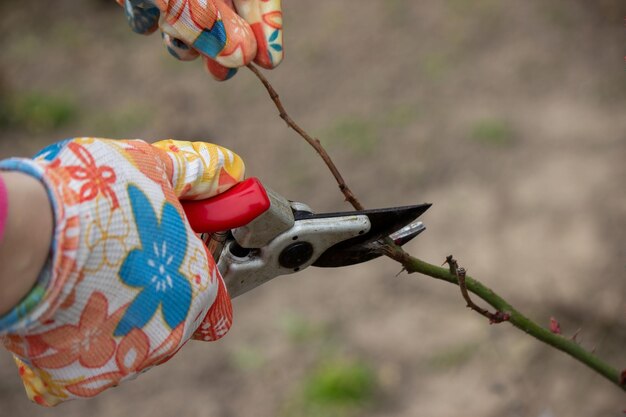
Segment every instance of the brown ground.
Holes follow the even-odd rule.
[[[622,1],[429,1],[388,0],[351,2],[286,2],[286,61],[269,75],[292,116],[323,140],[361,201],[370,207],[430,202],[435,206],[423,217],[429,229],[408,250],[435,263],[451,252],[475,275],[543,325],[556,316],[567,335],[581,328],[581,343],[620,368],[626,368],[626,164],[626,81],[623,64],[623,18],[626,8]],[[73,402],[45,412],[27,401],[8,353],[0,354],[0,416],[103,416],[419,416],[620,416],[626,405],[624,393],[569,357],[545,346],[508,325],[490,326],[481,317],[466,310],[457,288],[422,276],[400,274],[398,265],[383,259],[357,267],[327,271],[313,269],[278,280],[235,301],[236,326],[224,340],[213,344],[192,343],[167,364],[91,401]],[[57,139],[80,135],[117,137],[210,139],[236,150],[247,161],[248,171],[290,198],[305,201],[320,211],[348,209],[314,151],[285,127],[257,81],[246,69],[228,83],[211,82],[196,65],[179,63],[167,56],[158,36],[138,37],[127,29],[122,12],[106,1],[56,1],[48,4],[33,0],[0,4],[2,99],[6,116],[0,128],[0,156],[27,155]],[[307,390],[328,361],[339,370],[354,367],[373,370],[374,392],[362,394],[363,404],[349,407],[316,404]]]

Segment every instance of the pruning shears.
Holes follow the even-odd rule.
[[[425,230],[424,224],[416,219],[432,205],[425,204],[369,210],[315,214],[307,204],[289,200],[265,186],[256,178],[250,178],[239,183],[225,192],[206,200],[181,202],[193,230],[200,235],[214,259],[232,298],[240,295],[279,276],[298,272],[310,266],[323,267],[339,267],[362,263],[381,256],[379,249],[384,238],[389,237],[398,245],[403,245]]]

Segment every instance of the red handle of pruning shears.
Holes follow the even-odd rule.
[[[228,230],[246,225],[270,208],[270,200],[262,184],[258,179],[253,177],[240,182],[228,190],[209,199],[194,201],[181,201],[182,205],[192,229],[197,233],[214,233]]]

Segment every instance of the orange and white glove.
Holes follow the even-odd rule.
[[[192,60],[202,55],[206,69],[218,80],[224,80],[233,76],[239,67],[244,66],[253,61],[265,68],[271,69],[277,66],[283,59],[281,0],[116,0],[125,10],[131,28],[137,33],[150,34],[160,27],[164,41],[170,53],[180,60]]]
[[[49,261],[32,291],[10,312],[0,318],[0,336],[5,346],[14,354],[29,397],[41,405],[51,406],[70,399],[91,397],[169,359],[188,339],[215,340],[223,336],[232,324],[232,309],[225,285],[210,254],[189,225],[179,200],[205,199],[225,191],[243,178],[244,166],[239,156],[224,148],[201,142],[161,141],[152,145],[139,140],[113,140],[77,137],[45,148],[33,159],[11,159],[0,161],[0,170],[20,171],[41,180],[47,188],[54,212],[55,226]]]

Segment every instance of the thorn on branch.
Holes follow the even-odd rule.
[[[467,304],[467,307],[475,311],[489,319],[489,324],[496,324],[501,323],[510,319],[510,314],[502,311],[497,311],[494,313],[482,308],[473,302],[468,291],[466,281],[466,270],[462,267],[457,268],[458,265],[451,255],[446,258],[446,262],[451,266],[452,271],[452,264],[456,270],[456,275],[462,295]]]
[[[583,328],[578,328],[574,334],[570,337],[570,340],[577,342],[577,338],[582,329]]]
[[[552,333],[561,335],[561,328],[559,323],[554,317],[550,317],[550,325],[549,329]]]
[[[457,275],[458,265],[457,261],[453,257],[453,255],[448,255],[442,265],[448,264],[450,273],[453,275]]]

